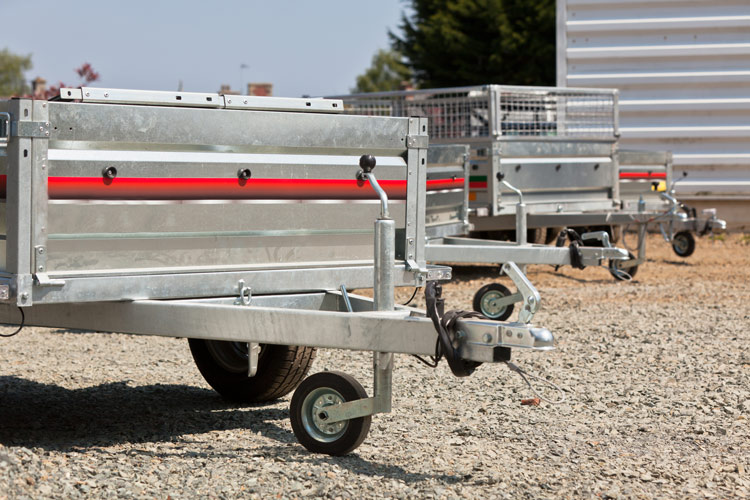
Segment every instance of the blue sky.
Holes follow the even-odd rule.
[[[0,0],[0,49],[7,48],[17,54],[32,54],[33,69],[26,73],[28,81],[40,75],[53,85],[60,81],[76,86],[80,83],[73,69],[88,61],[102,77],[96,86],[155,90],[174,90],[182,80],[184,91],[217,91],[223,82],[238,90],[241,81],[274,83],[274,95],[290,97],[344,93],[354,86],[356,76],[366,69],[377,49],[388,47],[388,28],[397,31],[401,13],[406,7],[402,0],[264,0],[186,1],[132,0],[125,2],[85,0],[66,2],[43,0]],[[250,67],[241,71],[243,62]]]

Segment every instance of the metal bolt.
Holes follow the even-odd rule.
[[[229,105],[230,104],[232,103],[231,99],[227,101]]]
[[[507,331],[506,336],[508,337],[512,337],[512,333],[511,331]]]
[[[89,97],[90,95],[90,93],[88,92],[85,93],[86,97]]]
[[[38,269],[39,272],[43,272],[44,271],[44,267],[43,265],[39,265],[37,269]]]
[[[110,96],[109,95],[109,94],[105,92],[104,95],[105,98]]]
[[[467,336],[466,332],[459,330],[457,333],[457,338],[460,339],[458,340],[463,339]]]
[[[483,341],[486,343],[490,343],[492,339],[492,335],[489,333],[485,333],[483,336]]]
[[[517,332],[517,337],[520,339],[524,338],[523,337],[523,333],[519,332],[518,334]]]
[[[243,101],[244,104],[247,104],[248,102],[247,98],[246,100],[245,98]]]
[[[26,302],[27,301],[29,296],[28,293],[25,292],[21,294],[21,300],[22,302]]]
[[[39,247],[38,249],[38,253],[40,254],[44,254],[45,250],[44,247]]]
[[[414,243],[414,239],[413,238],[409,238],[408,241],[409,244],[413,244]]]

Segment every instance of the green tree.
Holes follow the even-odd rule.
[[[410,0],[412,14],[402,14],[401,35],[389,33],[393,48],[401,52],[414,72],[419,87],[430,88],[495,83],[517,85],[555,85],[556,43],[555,0]]]
[[[0,51],[0,96],[5,96],[22,95],[28,93],[29,88],[25,80],[24,72],[32,68],[31,55],[26,56],[22,56],[11,53],[7,48]]]
[[[412,73],[409,67],[404,64],[401,54],[392,50],[385,50],[381,49],[373,56],[370,68],[356,78],[356,86],[351,92],[372,92],[396,90],[400,89],[403,82],[412,80]]]

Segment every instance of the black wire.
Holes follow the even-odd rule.
[[[406,303],[402,304],[402,306],[406,306],[410,303],[412,302],[419,290],[419,287],[415,287],[414,290],[414,291],[411,297]]]
[[[436,342],[435,355],[430,357],[430,362],[418,355],[413,354],[412,356],[416,358],[423,363],[428,366],[435,369],[438,365],[442,357],[440,339],[438,338]]]
[[[21,323],[16,331],[10,334],[0,334],[0,337],[7,338],[17,335],[24,327],[25,323],[25,313],[24,313],[22,308],[18,307],[19,311],[21,314]]]

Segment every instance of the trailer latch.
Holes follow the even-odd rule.
[[[65,285],[65,280],[57,279],[51,279],[47,273],[41,272],[34,274],[35,285],[39,287],[61,287]]]

